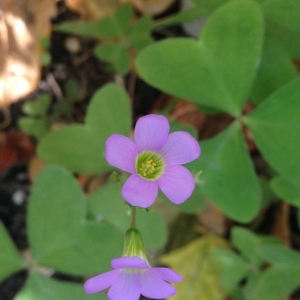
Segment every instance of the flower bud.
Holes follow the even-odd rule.
[[[123,252],[123,256],[136,256],[142,259],[149,265],[147,258],[145,247],[140,232],[135,228],[131,228],[129,229],[128,229],[125,235],[124,248]]]

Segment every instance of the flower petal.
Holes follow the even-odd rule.
[[[173,165],[184,164],[192,161],[199,157],[201,151],[198,143],[196,139],[192,137],[189,133],[181,131],[177,131],[170,134],[164,146],[159,152],[164,158],[167,165],[171,166]]]
[[[107,139],[106,144],[105,153],[105,157],[109,164],[122,170],[131,173],[135,173],[135,160],[138,154],[136,146],[132,140],[125,136],[117,134],[114,134]]]
[[[138,206],[144,208],[151,206],[155,200],[158,192],[158,187],[155,181],[149,181],[142,178],[138,174],[134,174],[130,176],[123,186],[122,191],[122,195],[125,200],[129,203],[134,206]]]
[[[137,146],[139,152],[146,151],[146,150],[151,151],[156,151],[160,150],[165,143],[168,137],[170,126],[167,118],[160,115],[151,114],[146,116],[139,118],[136,124],[134,134],[134,139]]]
[[[177,283],[181,281],[182,280],[182,276],[177,273],[171,269],[167,268],[155,267],[157,268],[152,268],[151,271],[163,280],[165,281]]]
[[[139,300],[141,292],[140,283],[139,277],[137,273],[127,272],[121,272],[120,276],[117,281],[112,286],[109,291],[107,295],[110,300]]]
[[[158,185],[162,191],[172,202],[176,204],[180,204],[187,200],[191,195],[195,187],[195,181],[191,173],[183,166],[178,165],[176,166],[170,166],[166,167],[164,174],[156,181]]]
[[[153,299],[164,299],[170,297],[176,293],[176,289],[172,286],[164,281],[153,273],[151,269],[150,270],[139,274],[141,287],[141,294],[146,297]]]
[[[121,273],[117,270],[113,270],[96,276],[86,281],[84,285],[84,289],[86,293],[95,293],[103,290],[109,287],[117,281]]]
[[[112,268],[117,269],[130,268],[145,269],[149,268],[149,265],[142,259],[136,256],[124,256],[124,257],[112,259],[111,264]]]

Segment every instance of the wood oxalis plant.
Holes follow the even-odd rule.
[[[102,40],[95,50],[96,56],[107,61],[118,74],[127,74],[135,61],[135,69],[143,80],[165,92],[191,101],[208,114],[228,113],[233,119],[232,123],[219,134],[201,142],[201,154],[196,132],[173,120],[167,119],[168,111],[141,117],[135,126],[134,139],[130,139],[132,119],[130,100],[125,90],[118,85],[110,83],[96,91],[89,104],[83,124],[72,124],[53,130],[33,131],[38,139],[37,154],[50,165],[39,173],[32,187],[28,207],[27,224],[30,252],[26,259],[22,259],[4,228],[0,223],[0,281],[23,269],[28,269],[28,276],[23,289],[16,295],[15,300],[66,300],[83,299],[138,300],[141,295],[154,299],[166,298],[195,300],[202,299],[216,300],[230,298],[237,300],[279,300],[291,293],[300,286],[300,253],[286,247],[277,239],[271,236],[260,236],[245,228],[248,222],[256,220],[261,211],[271,204],[270,194],[296,207],[300,208],[300,125],[300,79],[292,60],[300,57],[300,2],[296,0],[212,0],[204,1],[192,0],[194,5],[190,10],[156,23],[147,15],[132,23],[133,9],[128,5],[121,7],[114,16],[97,22],[66,23],[56,27],[60,30],[96,38]],[[234,226],[230,233],[231,246],[237,251],[229,250],[228,242],[215,235],[206,235],[162,257],[161,262],[172,268],[152,267],[151,251],[165,245],[168,237],[166,223],[158,209],[161,201],[172,210],[195,214],[202,210],[208,198],[233,222],[243,223],[245,227]],[[208,16],[199,38],[169,38],[155,43],[150,35],[151,30],[157,30],[165,25],[190,21]],[[86,195],[74,177],[74,173],[111,175],[111,180],[93,193]],[[257,174],[244,137],[245,130],[268,166],[268,171],[263,179]],[[52,277],[55,271],[88,280],[84,284],[57,280]],[[252,103],[253,110],[245,115],[244,108],[248,100]],[[48,101],[37,117],[43,118]]]

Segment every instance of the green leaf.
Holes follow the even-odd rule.
[[[130,29],[130,24],[133,13],[133,9],[131,5],[129,4],[125,4],[121,6],[120,6],[116,12],[115,17],[117,25],[118,26],[120,31],[123,31],[124,34],[128,33],[128,32]]]
[[[298,32],[284,28],[276,24],[272,23],[270,24],[266,24],[267,26],[267,31],[279,41],[281,42],[281,43],[288,52],[291,57],[295,59],[299,58],[300,40],[300,32]]]
[[[92,98],[87,112],[85,125],[70,125],[49,133],[43,138],[39,144],[37,149],[39,156],[49,163],[58,163],[75,172],[86,173],[96,173],[105,171],[111,169],[104,157],[104,152],[106,139],[112,134],[116,133],[129,135],[131,127],[131,111],[129,99],[124,89],[114,84],[107,84],[96,92]]]
[[[238,284],[246,275],[250,269],[250,265],[243,260],[239,255],[230,250],[224,249],[217,249],[214,253],[215,258],[222,264],[221,274],[220,275],[220,279],[222,284],[227,290],[231,290],[235,288]]]
[[[181,211],[185,212],[186,213],[198,213],[202,211],[205,207],[205,196],[203,191],[199,185],[196,185],[195,189],[190,197],[183,203],[179,205],[176,205],[176,208],[177,208]],[[176,204],[170,203],[173,205],[175,205]]]
[[[260,57],[262,44],[263,28],[262,16],[259,8],[253,1],[246,1],[234,0],[223,6],[212,15],[203,28],[200,41],[187,38],[168,39],[151,45],[139,53],[136,62],[137,70],[143,79],[152,85],[166,92],[171,93],[177,96],[192,100],[196,103],[223,110],[235,116],[239,115],[245,102],[254,78],[257,62]]]
[[[130,28],[130,22],[132,15],[133,11],[131,5],[127,4],[120,6],[114,16],[107,18],[101,20],[97,22],[97,28],[96,30],[98,37],[107,38],[120,38],[126,35],[128,32]]]
[[[270,183],[267,179],[261,178],[260,177],[260,182],[262,193],[262,207],[267,207],[269,206],[278,200],[276,196],[271,189],[270,184]]]
[[[223,132],[212,138],[201,142],[202,153],[200,159],[190,164],[189,169],[195,172],[203,171],[199,178],[199,183],[206,195],[227,215],[235,220],[242,222],[248,222],[255,217],[260,207],[261,197],[260,185],[252,163],[250,159],[240,126],[236,121]]]
[[[129,228],[130,224],[130,219],[126,211],[126,203],[122,197],[121,192],[121,186],[114,183],[110,183],[102,187],[94,193],[89,196],[87,201],[88,207],[88,212],[90,216],[96,220],[100,220],[104,219],[109,222],[117,229],[121,232],[124,232]]]
[[[265,17],[270,21],[278,24],[283,27],[300,32],[300,20],[299,16],[300,8],[300,2],[297,0],[287,0],[283,1],[281,0],[267,0],[261,1],[261,4]]]
[[[85,222],[77,228],[77,233],[70,237],[70,243],[67,245],[63,245],[59,248],[53,249],[51,253],[44,257],[40,264],[54,269],[58,271],[74,275],[80,276],[84,275],[88,276],[97,274],[111,269],[110,263],[113,258],[119,257],[122,255],[124,235],[122,233],[106,222]]]
[[[85,293],[82,285],[69,282],[65,281],[61,281],[54,279],[45,277],[35,272],[31,272],[24,287],[20,293],[13,299],[18,300],[48,300],[52,299],[59,300],[73,300],[77,299],[84,300],[103,300],[107,299],[105,295],[100,293],[94,294],[87,294]]]
[[[285,296],[287,296],[295,290],[300,284],[300,271],[299,267],[290,267],[276,266],[272,266],[264,272],[260,277],[253,291],[253,300],[277,300],[281,299]]]
[[[33,136],[38,140],[42,139],[47,133],[49,130],[49,129],[44,120],[35,118],[33,117],[23,117],[19,119],[18,125],[22,131],[23,131]]]
[[[130,60],[128,51],[124,45],[115,43],[116,44],[102,44],[97,46],[94,51],[95,55],[98,59],[102,60],[111,64],[114,70],[118,73],[122,75],[124,75],[128,73],[130,68]]]
[[[297,76],[297,71],[292,61],[290,56],[282,46],[275,40],[267,36],[265,40],[264,45],[263,53],[260,66],[256,76],[256,79],[253,86],[250,98],[253,103],[257,104],[261,103],[264,99],[277,89],[284,85]]]
[[[275,194],[284,201],[299,208],[300,208],[300,187],[298,187],[286,180],[281,177],[277,176],[271,180],[270,185]]]
[[[25,102],[23,106],[22,107],[23,112],[29,115],[34,116],[44,116],[46,113],[50,104],[50,102],[51,100],[49,95],[47,94],[42,94],[35,100]]]
[[[140,18],[135,24],[130,33],[129,37],[129,41],[132,46],[138,51],[142,50],[144,48],[149,45],[153,42],[153,38],[151,36],[151,32],[153,24],[152,20],[150,16],[145,15]]]
[[[209,15],[210,14],[217,8],[223,4],[224,4],[229,1],[227,0],[214,0],[206,1],[196,0],[192,0],[192,1],[195,5],[189,9],[180,12],[166,18],[161,19],[155,22],[155,27],[163,27],[177,24],[186,23],[201,19],[202,18]]]
[[[58,166],[49,166],[41,171],[38,175],[33,185],[28,208],[28,232],[30,244],[33,252],[34,261],[43,263],[43,258],[60,248],[62,248],[72,243],[74,234],[76,233],[84,219],[86,212],[85,200],[82,190],[70,173]]]
[[[71,77],[66,81],[64,85],[64,89],[65,97],[70,100],[76,102],[80,100],[81,98],[81,93],[80,89],[79,84],[75,78]]]
[[[233,245],[249,260],[257,265],[261,264],[264,261],[258,253],[257,250],[260,245],[268,244],[275,245],[279,242],[278,240],[272,237],[262,237],[258,236],[247,229],[246,228],[238,227],[234,227],[231,231],[231,237]]]
[[[170,201],[162,192],[159,192],[159,198],[163,199],[164,201],[173,207],[174,207],[178,210],[189,214],[202,212],[201,211],[205,208],[205,202],[206,198],[204,193],[202,189],[199,185],[196,185],[194,190],[191,196],[183,203],[179,205],[177,205],[171,202]]]
[[[130,22],[132,15],[132,7],[127,4],[120,7],[114,16],[99,20],[98,22],[65,22],[59,25],[55,26],[55,29],[61,31],[68,33],[81,35],[89,37],[100,38],[120,38],[126,35],[130,28]]]
[[[0,282],[14,273],[21,270],[25,268],[25,264],[22,260],[14,244],[8,234],[4,226],[0,220],[0,250],[1,248],[0,255]]]
[[[246,284],[243,288],[243,292],[244,298],[243,296],[242,300],[258,300],[255,296],[254,297],[257,285],[257,284],[262,274],[262,270],[259,268],[252,267],[252,269],[247,276],[247,279]]]
[[[77,183],[72,175],[58,166],[50,166],[40,172],[34,183],[30,199],[28,211],[28,231],[29,239],[33,254],[33,259],[36,264],[42,265],[65,273],[69,273],[75,275],[90,275],[108,269],[110,261],[114,257],[119,256],[122,250],[123,239],[123,235],[110,225],[104,222],[96,223],[85,222],[86,210],[86,200],[80,187]]]
[[[116,184],[108,184],[97,191],[88,198],[88,209],[91,216],[97,220],[101,220],[103,219],[108,222],[123,234],[125,234],[126,230],[130,227],[131,217],[127,214],[124,200],[121,195],[121,187]],[[155,247],[163,246],[165,244],[167,237],[167,229],[160,214],[154,211],[149,212],[138,209],[137,212],[137,226],[141,233],[146,246]]]
[[[300,91],[300,79],[297,78],[273,94],[257,108],[254,112],[249,115],[244,117],[243,120],[250,130],[259,149],[270,165],[286,179],[300,186],[300,157],[298,149],[300,142],[300,125],[299,121],[300,107],[299,97]]]
[[[38,146],[38,153],[41,158],[50,163],[56,163],[62,165],[75,172],[90,173],[102,172],[106,170],[110,169],[105,160],[103,155],[101,155],[104,151],[104,141],[101,141],[101,136],[97,140],[94,132],[87,128],[87,126],[77,125],[69,125],[56,131],[50,132],[41,141]]]
[[[54,107],[54,111],[53,115],[55,120],[55,116],[64,116],[71,117],[71,115],[73,111],[73,107],[71,103],[65,100],[62,100],[57,102]]]
[[[298,266],[298,267],[300,271],[300,252],[290,249],[281,244],[275,243],[277,244],[264,244],[257,247],[256,252],[261,256],[263,260],[277,266],[287,266],[294,267]]]
[[[137,227],[140,231],[142,235],[145,245],[151,247],[159,247],[164,246],[167,240],[168,234],[166,225],[163,220],[161,215],[155,211],[149,211],[139,209],[137,212]]]
[[[94,38],[98,38],[101,37],[102,32],[101,31],[101,25],[99,26],[98,22],[94,22],[76,21],[67,21],[55,26],[54,29],[58,31],[60,31],[71,34],[82,35],[88,37]]]

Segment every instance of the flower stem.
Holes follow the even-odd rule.
[[[135,228],[136,226],[136,208],[134,205],[132,208],[132,215],[131,228]]]

